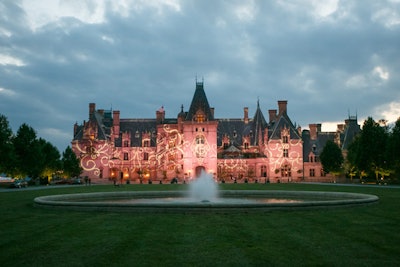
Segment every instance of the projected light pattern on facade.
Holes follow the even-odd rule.
[[[74,124],[74,138],[72,142],[72,148],[79,160],[83,171],[82,176],[88,176],[94,181],[120,180],[122,182],[147,182],[154,181],[167,182],[175,178],[180,182],[190,181],[204,171],[212,174],[215,180],[222,182],[238,181],[257,182],[290,182],[303,180],[307,176],[312,177],[316,174],[324,175],[321,164],[316,160],[322,148],[317,148],[320,125],[316,124],[304,136],[300,128],[292,124],[287,112],[287,101],[278,100],[278,109],[268,110],[269,120],[265,119],[258,102],[253,118],[248,117],[248,107],[244,108],[244,117],[239,119],[214,119],[214,109],[209,106],[202,82],[196,82],[196,89],[188,111],[181,110],[176,117],[166,119],[164,106],[157,110],[155,119],[120,119],[120,111],[97,109],[94,103],[89,103],[89,120],[80,125]],[[335,140],[342,140],[340,132],[335,134]],[[342,126],[343,133],[347,126]],[[308,156],[303,159],[303,154]]]

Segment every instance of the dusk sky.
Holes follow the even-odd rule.
[[[216,118],[239,118],[243,116],[243,108],[248,106],[250,117],[255,113],[258,99],[265,117],[268,118],[268,109],[277,109],[277,100],[288,100],[288,113],[293,122],[305,129],[311,123],[322,123],[324,130],[333,130],[350,115],[358,115],[360,125],[369,116],[394,122],[400,115],[400,0],[375,1],[299,0],[253,1],[181,0],[139,0],[135,1],[99,0],[1,0],[0,5],[0,114],[6,115],[14,134],[22,123],[26,123],[37,131],[37,135],[50,142],[63,152],[73,138],[73,125],[88,119],[88,103],[95,102],[97,108],[119,110],[122,118],[155,118],[155,111],[164,105],[167,118],[177,117],[182,103],[186,112],[194,95],[196,75],[200,81],[204,78],[204,87],[211,107],[215,108]]]

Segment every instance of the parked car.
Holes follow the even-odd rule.
[[[72,184],[82,184],[82,180],[79,178],[75,178],[72,180]]]
[[[57,185],[72,184],[72,181],[69,179],[62,179],[54,181],[54,184]]]
[[[28,186],[28,182],[23,179],[18,179],[16,180],[12,183],[11,183],[10,187],[13,188],[19,188],[26,187]]]

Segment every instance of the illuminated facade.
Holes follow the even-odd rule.
[[[295,127],[287,114],[287,101],[278,101],[278,109],[269,110],[269,121],[265,119],[258,102],[254,116],[250,119],[247,106],[243,109],[243,118],[219,119],[214,118],[214,108],[210,107],[204,89],[203,82],[196,82],[196,89],[188,111],[184,111],[183,105],[175,118],[166,118],[164,108],[157,109],[155,119],[128,119],[120,118],[120,111],[97,109],[94,103],[89,103],[89,120],[80,125],[74,124],[74,137],[72,143],[72,149],[80,160],[83,171],[82,176],[87,176],[99,183],[114,180],[120,182],[161,182],[166,183],[177,177],[178,182],[188,182],[202,171],[210,173],[220,182],[294,182],[307,179],[311,168],[323,169],[318,161],[310,163],[310,152],[303,149],[302,133],[300,127]],[[307,150],[311,143],[307,142]]]

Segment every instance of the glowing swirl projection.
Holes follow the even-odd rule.
[[[109,156],[111,149],[113,145],[106,141],[102,141],[87,139],[86,142],[73,142],[72,148],[78,156],[80,160],[80,164],[82,168],[85,172],[92,172],[96,176],[100,176],[101,172],[101,167],[109,166]]]
[[[245,120],[230,119],[224,120],[214,119],[213,112],[209,107],[201,83],[196,85],[196,91],[191,107],[188,112],[183,112],[183,107],[177,118],[165,119],[165,112],[163,108],[156,112],[156,119],[120,119],[118,111],[96,110],[94,103],[89,105],[89,121],[84,122],[82,126],[74,125],[74,139],[71,147],[79,159],[83,171],[82,175],[94,178],[117,179],[123,181],[162,180],[176,178],[181,180],[195,178],[199,172],[204,171],[211,173],[221,179],[232,177],[247,179],[271,178],[271,182],[285,180],[281,177],[299,178],[304,169],[303,158],[303,145],[300,135],[294,134],[296,130],[286,117],[282,117],[282,113],[270,113],[276,123],[266,123],[262,116],[255,116],[253,120],[249,119],[245,108]],[[278,102],[280,109],[286,110],[286,101]],[[236,139],[233,147],[231,139],[232,134]],[[216,142],[221,142],[219,147]],[[220,122],[223,127],[219,127]]]
[[[303,163],[302,152],[303,148],[302,145],[302,141],[296,139],[291,141],[288,143],[282,143],[281,140],[277,141],[271,141],[267,150],[266,150],[269,160],[270,170],[278,174],[282,167],[287,166],[291,168],[292,173],[297,172],[302,169],[302,161]],[[284,150],[288,151],[287,155],[284,154]]]

